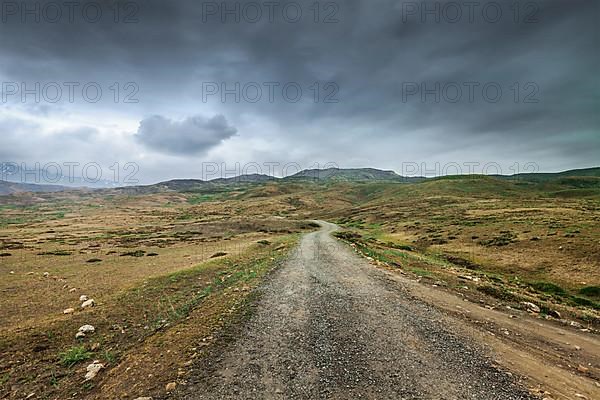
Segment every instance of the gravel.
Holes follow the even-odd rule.
[[[185,387],[177,395],[185,399],[442,399],[495,399],[502,400],[533,398],[506,373],[495,369],[479,347],[466,338],[456,336],[439,311],[411,297],[403,287],[329,235],[337,226],[322,221],[323,230],[305,235],[295,253],[261,288],[262,294],[254,314],[240,330],[235,340],[202,361]]]

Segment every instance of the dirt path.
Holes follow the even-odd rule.
[[[323,229],[305,236],[296,252],[265,286],[263,296],[254,315],[240,333],[240,337],[218,355],[208,358],[180,394],[185,399],[315,399],[319,398],[348,399],[364,398],[369,399],[530,399],[529,395],[505,373],[494,368],[475,345],[457,335],[437,310],[411,297],[403,286],[389,279],[387,274],[373,267],[330,236],[336,225],[322,223]]]

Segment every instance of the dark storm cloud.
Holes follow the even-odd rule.
[[[200,116],[193,116],[181,121],[174,121],[158,115],[154,115],[141,121],[135,138],[143,144],[159,152],[164,152],[170,154],[189,155],[202,154],[236,134],[237,130],[228,124],[224,116],[218,115],[211,118],[207,118]]]
[[[12,15],[0,27],[0,41],[2,50],[0,72],[4,80],[19,81],[51,80],[60,81],[136,82],[140,88],[140,104],[132,110],[140,121],[149,114],[166,115],[162,120],[143,119],[141,127],[153,121],[166,129],[137,134],[147,145],[177,154],[191,154],[214,145],[201,143],[201,136],[187,135],[187,128],[169,120],[173,104],[222,113],[238,128],[240,138],[264,135],[259,126],[252,131],[241,122],[246,115],[256,116],[280,126],[277,138],[290,148],[311,147],[316,154],[327,153],[341,164],[376,142],[378,159],[386,160],[388,167],[397,157],[398,143],[421,144],[417,132],[430,132],[429,142],[443,141],[448,151],[468,160],[481,152],[474,143],[503,152],[518,150],[517,159],[534,155],[551,169],[559,155],[563,166],[570,159],[576,166],[599,164],[593,152],[574,154],[573,148],[600,149],[598,110],[600,99],[598,16],[600,4],[596,1],[518,1],[519,16],[514,15],[514,1],[499,1],[503,15],[496,23],[485,19],[480,10],[492,1],[480,1],[472,22],[463,6],[460,21],[451,24],[442,13],[439,23],[432,14],[424,18],[418,13],[425,7],[443,7],[449,2],[363,1],[334,1],[339,9],[325,9],[326,2],[320,3],[319,23],[315,23],[314,1],[297,1],[304,15],[298,24],[282,18],[283,0],[270,23],[263,6],[263,17],[255,24],[229,15],[225,24],[218,13],[207,15],[206,5],[222,7],[223,2],[181,1],[140,1],[135,23],[113,23],[112,2],[101,2],[105,15],[98,23],[89,23],[77,16],[73,23],[22,23]],[[260,101],[252,102],[229,95],[223,102],[219,93],[202,99],[207,82],[234,87],[236,82],[279,82],[274,101],[268,101],[266,88]],[[464,90],[459,101],[453,103],[446,94],[421,96],[422,88],[443,88],[452,83]],[[298,102],[287,101],[279,89],[290,81],[303,89]],[[482,93],[486,84],[496,85],[502,89],[501,99],[492,101]],[[322,101],[331,92],[323,86],[333,81],[339,88],[332,103]],[[465,82],[477,83],[473,101],[469,101]],[[348,154],[349,147],[339,146],[351,137],[354,154]],[[230,9],[250,2],[225,2]],[[180,132],[182,143],[175,140],[171,131]],[[416,94],[407,95],[407,88],[419,87]],[[322,23],[334,10],[333,23]],[[417,14],[407,14],[408,7],[417,7]],[[316,102],[313,83],[320,83]],[[426,149],[412,157],[429,156]],[[122,103],[112,107],[123,111]],[[432,144],[422,143],[424,150]]]

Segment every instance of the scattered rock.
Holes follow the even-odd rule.
[[[85,333],[81,332],[77,332],[75,336],[76,339],[80,339],[85,337],[86,336]]]
[[[86,295],[81,295],[79,299],[80,302],[84,302],[88,300],[88,296]]]
[[[10,274],[15,274],[15,272],[14,271],[10,271]]]
[[[81,304],[81,308],[84,309],[89,307],[93,307],[95,304],[94,300],[92,299],[88,299],[90,300],[85,301]]]
[[[96,359],[93,363],[87,366],[87,372],[85,376],[85,380],[90,380],[96,377],[96,376],[100,371],[100,370],[104,368],[104,365],[102,364],[97,360]]]
[[[91,325],[87,324],[85,325],[84,325],[79,328],[79,332],[88,333],[92,333],[95,331],[95,327]]]
[[[538,306],[533,303],[529,302],[522,302],[522,304],[526,307],[527,311],[535,313],[540,313],[541,311],[541,310]]]
[[[176,389],[177,383],[175,382],[171,382],[166,385],[166,391],[169,392],[174,391]]]
[[[45,272],[44,271],[43,276],[47,278],[48,277],[50,276],[49,272]]]
[[[579,329],[583,328],[583,325],[575,321],[570,321],[569,325]]]
[[[77,289],[76,288],[72,288],[68,291],[71,293],[75,292]]]
[[[99,350],[101,346],[100,343],[94,343],[91,347],[91,351],[95,351]]]
[[[135,399],[133,400],[153,400],[153,398],[151,397],[139,397]]]
[[[589,368],[586,367],[582,365],[579,365],[577,369],[579,372],[584,373],[588,372]]]
[[[75,309],[73,308],[68,308],[64,310],[63,313],[64,314],[71,314],[75,312]]]

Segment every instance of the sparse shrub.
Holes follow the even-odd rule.
[[[505,246],[516,241],[516,235],[508,231],[502,231],[499,236],[493,237],[495,238],[482,240],[479,243],[484,246],[495,246],[499,247],[501,246]]]
[[[85,346],[76,346],[63,353],[60,354],[60,361],[64,366],[71,367],[78,363],[82,361],[89,360],[94,355],[86,350]]]
[[[334,235],[335,236],[341,239],[351,241],[355,241],[360,240],[362,236],[359,234],[354,232],[348,231],[343,231],[339,232],[335,232]]]
[[[102,260],[97,258],[93,258],[86,261],[88,263],[97,263],[102,261]]]
[[[392,242],[388,242],[387,241],[386,246],[389,247],[396,249],[408,251],[413,251],[413,249],[412,247],[408,245],[398,244]]]
[[[149,253],[145,255],[148,257],[154,257],[160,255],[157,253]]]
[[[493,286],[487,285],[477,286],[477,290],[492,297],[502,300],[507,301],[512,301],[514,302],[519,301],[519,298],[511,292],[504,288],[500,288]]]
[[[227,253],[225,252],[218,252],[214,254],[210,257],[213,258],[221,257],[227,255]]]
[[[575,305],[593,308],[593,309],[600,310],[600,304],[586,298],[581,297],[577,296],[571,296],[570,301]]]
[[[260,240],[256,243],[263,245],[270,245],[271,243],[270,241],[266,240]]]
[[[530,284],[534,289],[541,292],[555,295],[562,296],[566,295],[566,291],[562,288],[559,286],[552,283],[540,281],[538,282],[534,282]]]
[[[600,286],[586,286],[588,287],[584,287],[579,290],[579,294],[589,297],[600,299]]]
[[[121,256],[127,256],[138,257],[142,257],[147,253],[143,250],[135,250],[137,251],[123,253]]]
[[[466,268],[470,270],[480,270],[481,268],[479,265],[469,260],[460,257],[449,255],[444,255],[443,258],[447,260],[449,262],[456,265]]]
[[[113,352],[108,350],[104,352],[104,357],[109,364],[115,364],[115,363],[117,359],[117,355]]]
[[[40,255],[46,255],[65,256],[69,256],[73,254],[69,251],[63,250],[55,250],[57,251],[43,252],[37,254]]]

